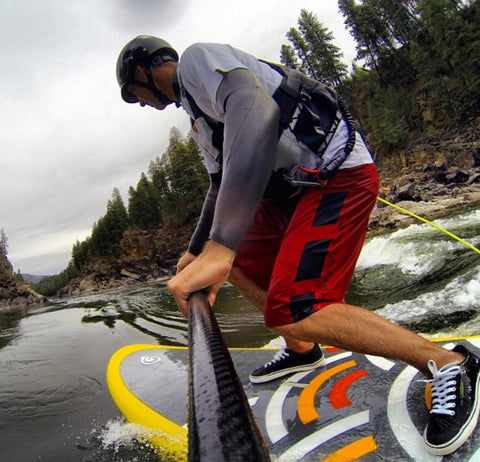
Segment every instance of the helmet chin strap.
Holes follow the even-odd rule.
[[[149,83],[144,86],[149,89],[161,103],[165,105],[165,106],[175,102],[175,101],[169,98],[155,86],[151,70],[151,66],[149,66],[151,65],[145,66],[145,71],[147,76],[148,82]]]

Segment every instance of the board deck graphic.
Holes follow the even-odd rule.
[[[278,462],[305,461],[339,462],[360,460],[364,462],[396,461],[480,461],[480,426],[463,446],[453,454],[444,457],[431,455],[424,448],[422,434],[428,417],[423,376],[413,367],[381,358],[363,355],[327,347],[323,349],[327,363],[312,372],[302,372],[264,384],[251,384],[248,379],[249,373],[258,366],[273,359],[274,349],[230,349],[231,355],[238,375],[244,387],[252,409],[273,459]],[[107,383],[114,402],[127,420],[155,430],[150,442],[167,458],[169,454],[173,460],[186,460],[187,444],[187,376],[188,352],[187,348],[152,345],[130,345],[118,350],[112,357],[107,369]],[[461,343],[480,356],[480,337],[441,341],[447,349]]]

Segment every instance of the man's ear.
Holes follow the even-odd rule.
[[[147,82],[147,76],[145,66],[145,64],[138,64],[135,69],[134,78],[136,80]]]

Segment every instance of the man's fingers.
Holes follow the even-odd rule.
[[[210,291],[208,291],[207,296],[207,301],[209,302],[210,306],[213,306],[215,302],[216,298],[216,291],[215,293]]]

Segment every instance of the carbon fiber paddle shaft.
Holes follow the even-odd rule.
[[[189,462],[270,462],[270,457],[254,418],[244,391],[236,372],[230,355],[212,310],[204,294],[196,292],[189,299],[189,356],[188,457]]]

